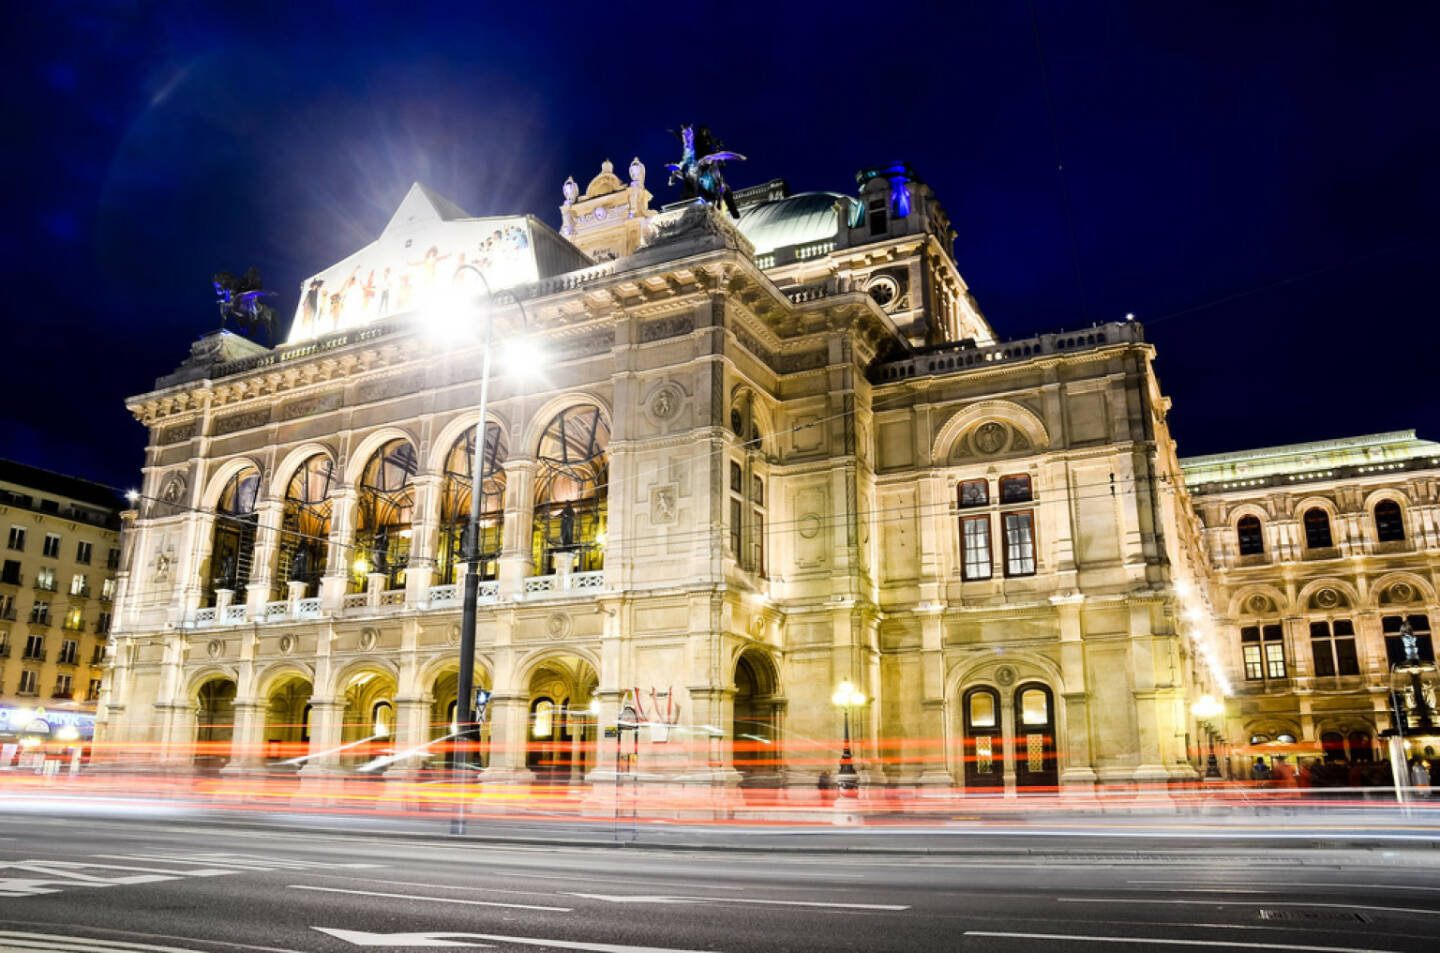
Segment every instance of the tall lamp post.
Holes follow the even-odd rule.
[[[853,761],[850,734],[850,708],[865,705],[866,697],[856,689],[852,682],[845,680],[837,689],[832,698],[832,702],[842,709],[844,726],[843,745],[837,780],[837,788],[845,796],[856,796],[858,787],[858,777]]]
[[[468,271],[478,277],[484,289],[489,311],[484,332],[481,385],[476,426],[469,519],[462,540],[463,558],[468,566],[464,586],[457,686],[457,717],[462,719],[459,726],[456,765],[463,779],[468,779],[472,749],[477,741],[477,700],[473,688],[479,580],[480,526],[488,391],[491,372],[494,319],[494,294],[483,272],[471,263],[459,267],[457,271]],[[518,296],[511,293],[522,319],[528,330],[528,317]]]
[[[1207,736],[1208,751],[1204,778],[1208,781],[1221,779],[1214,743],[1216,734],[1211,721],[1223,713],[1223,705],[1209,694],[1204,694],[1191,705],[1192,714],[1203,723]]]

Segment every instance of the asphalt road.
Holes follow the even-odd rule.
[[[708,848],[490,843],[404,833],[313,831],[231,826],[198,818],[184,821],[11,814],[0,820],[0,950],[102,951],[106,953],[407,950],[443,947],[505,951],[584,950],[605,953],[848,951],[1274,950],[1279,951],[1434,950],[1440,930],[1440,851],[1420,842],[1352,848],[1279,841],[1270,846],[1193,840],[1181,845],[1055,839],[1055,843],[979,833],[945,841],[947,853],[896,852],[882,833],[845,852],[827,852],[823,838],[811,837],[803,849],[785,849],[781,835],[753,838],[710,831]],[[714,849],[729,835],[748,850]]]

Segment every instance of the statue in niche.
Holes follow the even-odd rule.
[[[293,554],[290,565],[289,581],[308,581],[309,569],[309,552],[308,547],[302,544]]]
[[[724,204],[732,218],[739,218],[738,209],[725,179],[723,170],[725,161],[744,161],[746,157],[737,153],[723,150],[723,144],[711,134],[706,126],[683,125],[677,136],[682,144],[682,155],[679,163],[669,163],[665,166],[670,173],[669,184],[682,183],[682,199],[700,199],[711,205]]]
[[[273,346],[276,315],[274,309],[259,299],[276,295],[263,289],[263,283],[256,268],[251,267],[239,278],[228,272],[217,272],[212,277],[212,284],[217,295],[217,305],[221,319],[221,330],[225,328],[225,322],[233,317],[239,331],[247,337],[255,337],[262,328],[266,334],[266,346]]]
[[[1418,640],[1408,620],[1401,623],[1399,633],[1405,656],[1402,664],[1409,665],[1418,665],[1420,661],[1418,653]]]
[[[566,502],[560,516],[560,537],[561,547],[568,550],[574,548],[574,527],[576,515],[573,506],[570,502]]]
[[[375,534],[372,546],[372,572],[389,573],[389,536],[388,527],[380,526]]]

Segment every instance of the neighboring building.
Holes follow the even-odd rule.
[[[20,751],[9,746],[51,740],[87,742],[92,735],[112,617],[120,549],[120,515],[125,503],[103,485],[0,459],[0,530],[5,536],[0,556],[0,745],[4,745],[0,764],[10,764]]]
[[[454,713],[462,531],[470,503],[482,357],[474,326],[499,322],[480,485],[483,513],[478,681],[491,691],[487,776],[604,781],[616,765],[615,741],[599,730],[636,702],[653,726],[640,734],[641,770],[678,781],[815,783],[839,744],[834,687],[849,679],[872,701],[853,715],[858,761],[869,782],[960,784],[977,792],[1193,780],[1199,753],[1189,702],[1224,685],[1204,626],[1186,622],[1183,593],[1202,593],[1205,568],[1198,523],[1182,483],[1149,345],[1134,322],[998,342],[955,266],[950,224],[931,190],[903,163],[859,172],[856,195],[790,192],[782,181],[738,192],[739,224],[703,205],[652,211],[638,162],[626,186],[607,166],[584,193],[567,181],[561,224],[575,244],[531,218],[474,219],[417,185],[375,243],[306,282],[289,343],[271,351],[224,333],[204,336],[181,367],[128,405],[150,432],[141,503],[122,586],[112,681],[102,715],[108,738],[150,743],[179,763],[202,751],[247,771],[283,756],[308,756],[302,773],[361,768],[369,757],[340,746],[372,737],[403,752],[446,734]],[[502,344],[525,338],[549,354],[541,368],[506,359]],[[469,266],[483,267],[494,297],[484,304]]]
[[[1417,439],[1414,430],[1190,458],[1180,462],[1204,528],[1224,662],[1236,695],[1228,704],[1225,734],[1232,743],[1233,770],[1241,777],[1256,757],[1273,757],[1273,753],[1317,755],[1331,763],[1364,764],[1384,759],[1380,735],[1394,726],[1392,686],[1404,693],[1405,682],[1392,685],[1391,667],[1404,660],[1400,629],[1407,620],[1417,638],[1420,660],[1434,663],[1434,627],[1440,624],[1437,575],[1440,570],[1440,444]]]

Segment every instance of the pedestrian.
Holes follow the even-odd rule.
[[[1272,776],[1271,769],[1265,761],[1263,757],[1256,757],[1253,765],[1251,769],[1251,780],[1258,782],[1268,782]]]
[[[822,771],[818,778],[817,785],[822,802],[829,803],[835,799],[834,783],[831,774],[827,771]]]
[[[1410,779],[1414,796],[1418,798],[1428,798],[1430,793],[1431,777],[1429,767],[1424,760],[1417,758],[1411,760],[1410,769]]]
[[[1293,787],[1295,783],[1295,777],[1293,769],[1283,755],[1276,757],[1272,775],[1276,787]]]

